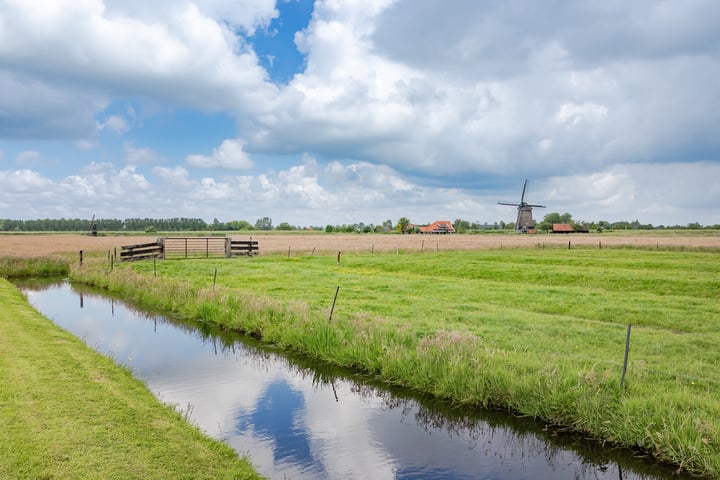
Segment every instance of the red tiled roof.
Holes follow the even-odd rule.
[[[420,227],[421,233],[454,233],[455,229],[450,221],[437,221],[429,225]]]
[[[569,224],[553,224],[552,231],[555,233],[570,233],[574,232],[574,228]]]

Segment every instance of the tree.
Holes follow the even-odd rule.
[[[460,219],[457,219],[453,222],[453,226],[457,234],[458,233],[464,233],[471,228],[470,223],[469,221],[464,220]]]
[[[259,230],[272,230],[272,219],[269,217],[263,217],[259,219],[258,219],[255,224],[255,228]]]
[[[227,223],[228,227],[232,230],[249,230],[253,229],[253,225],[248,222],[249,221],[241,220],[235,220]]]
[[[538,230],[547,232],[552,231],[553,224],[572,224],[572,216],[568,213],[561,214],[556,212],[553,212],[546,215],[545,216],[542,222],[537,225]]]
[[[401,217],[398,221],[396,229],[401,233],[407,233],[409,228],[410,221],[409,219],[405,217]]]
[[[296,229],[288,223],[286,222],[281,222],[276,228],[276,230],[279,230],[288,231]]]

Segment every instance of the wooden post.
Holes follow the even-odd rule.
[[[215,289],[217,274],[217,268],[215,268],[214,273],[213,281],[213,285],[212,289],[214,290]]]
[[[621,379],[621,388],[624,388],[624,384],[627,367],[629,352],[630,341],[631,329],[631,324],[628,324],[627,327],[626,341],[623,367]]]
[[[568,250],[572,249],[571,248],[571,241],[568,241]]]
[[[83,250],[80,250],[79,253],[79,265],[82,266],[83,264]]]
[[[341,251],[338,251],[337,258],[337,266],[341,265],[340,264],[341,258]]]
[[[288,258],[290,258],[291,248],[290,244],[288,247]]]
[[[422,240],[421,249],[421,253],[424,252],[424,240]]]
[[[154,277],[157,277],[156,261],[156,257],[153,257],[153,263],[154,273]]]
[[[339,291],[340,286],[337,286],[330,312],[329,318],[329,322],[332,321],[332,318],[335,306]]]
[[[111,256],[110,259],[111,260],[110,263],[110,271],[112,272],[114,269],[114,257]]]

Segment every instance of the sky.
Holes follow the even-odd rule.
[[[713,0],[575,0],[195,0],[0,0],[0,218],[201,218],[208,222],[271,218],[275,225],[379,224],[405,216],[416,224],[459,219],[483,223],[514,222],[517,210],[497,202],[518,202],[527,178],[526,201],[547,206],[533,211],[537,221],[549,212],[570,213],[575,221],[635,221],[652,225],[720,224],[720,2]]]

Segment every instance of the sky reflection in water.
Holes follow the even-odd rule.
[[[620,454],[620,465],[605,452],[577,453],[574,440],[567,440],[563,446],[548,444],[536,427],[509,428],[507,420],[495,421],[490,413],[485,420],[459,412],[437,410],[427,401],[418,401],[343,377],[298,365],[284,357],[250,345],[142,313],[119,302],[61,282],[45,289],[24,288],[27,297],[38,310],[97,350],[115,358],[118,363],[129,366],[161,400],[187,413],[191,420],[210,435],[226,441],[241,454],[247,453],[262,474],[271,478],[314,479],[479,479],[547,479],[566,478],[589,479],[648,479],[671,478],[667,470],[631,461]]]

